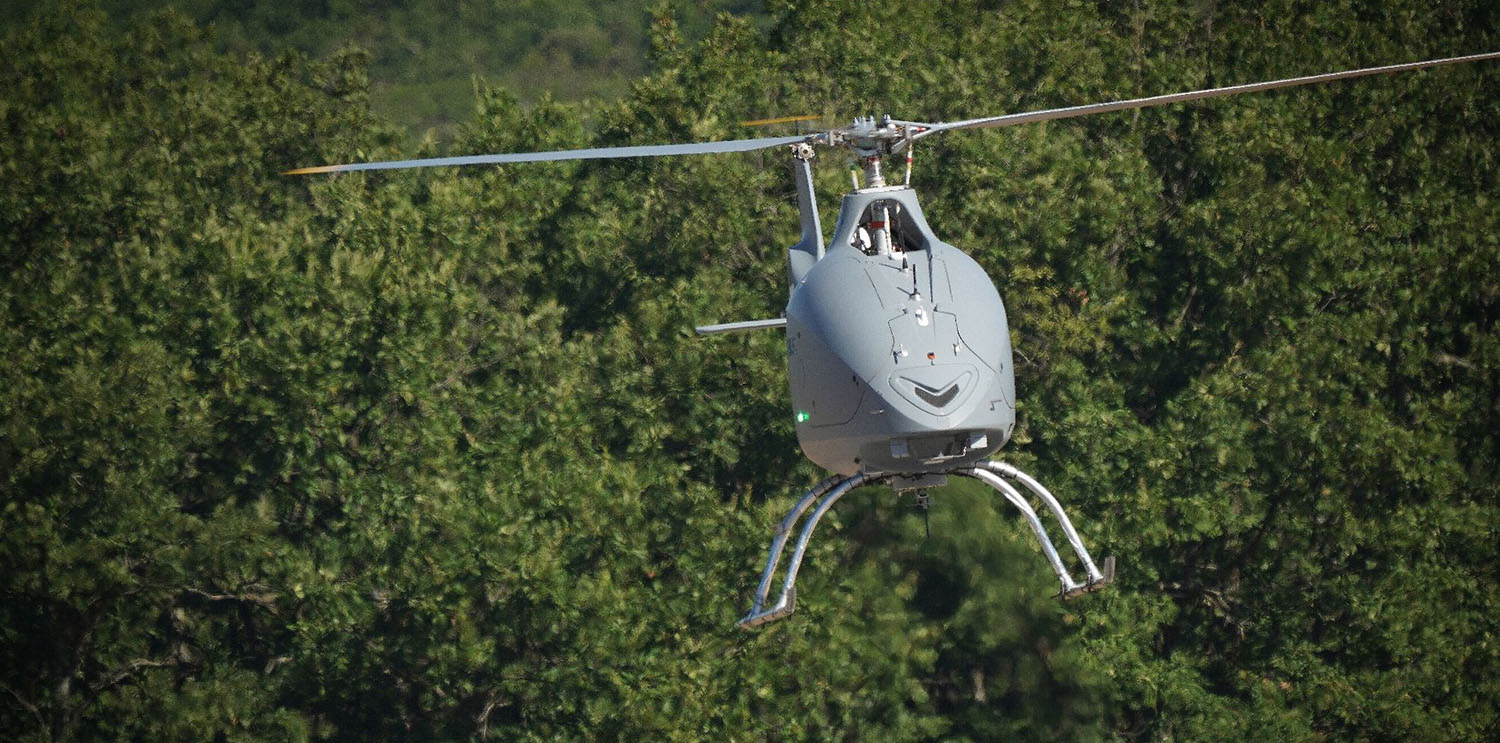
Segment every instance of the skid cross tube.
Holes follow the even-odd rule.
[[[1049,562],[1061,583],[1060,597],[1065,600],[1100,589],[1112,582],[1114,574],[1114,559],[1106,558],[1103,571],[1096,567],[1071,522],[1054,496],[1034,479],[1014,467],[999,462],[985,462],[976,467],[955,472],[977,479],[1000,492],[1018,508],[1028,520]],[[1057,519],[1075,553],[1084,566],[1086,580],[1082,583],[1075,582],[1065,568],[1034,510],[1017,489],[995,473],[1003,474],[1016,480],[1042,499]]]
[[[896,476],[892,474],[873,474],[859,473],[848,477],[834,476],[826,479],[807,492],[778,526],[771,545],[766,566],[763,572],[751,610],[738,624],[743,628],[753,628],[791,614],[794,610],[795,582],[807,545],[818,522],[837,500],[850,490],[862,485],[883,482]],[[787,539],[796,523],[812,502],[822,498],[802,529],[784,578],[782,588],[775,603],[767,608],[766,603],[774,575]]]
[[[997,475],[985,469],[971,469],[957,472],[981,481],[999,492],[1019,510],[1027,520],[1039,542],[1045,556],[1062,583],[1062,591],[1065,596],[1081,588],[1081,584],[1073,582],[1035,511],[1017,489]]]
[[[958,468],[941,474],[956,474],[979,480],[998,492],[1022,513],[1036,536],[1047,559],[1062,584],[1061,597],[1066,599],[1102,588],[1114,579],[1114,559],[1106,557],[1102,572],[1094,563],[1058,500],[1036,480],[1013,466],[986,460],[971,467]],[[879,484],[901,477],[900,473],[860,473],[850,476],[831,476],[807,491],[777,527],[750,612],[738,622],[742,628],[753,628],[790,615],[795,609],[795,581],[811,537],[819,520],[847,492],[863,485]],[[1080,584],[1072,579],[1037,514],[1023,494],[1005,478],[1013,479],[1042,500],[1062,528],[1069,544],[1084,566],[1086,580]],[[768,605],[771,587],[787,541],[794,528],[816,500],[817,504],[803,524],[783,579],[782,587],[774,603]]]
[[[1095,565],[1077,532],[1055,496],[1031,476],[1008,464],[994,461],[980,462],[979,467],[1003,475],[1017,481],[1042,499],[1057,519],[1071,547],[1085,567],[1088,584],[1107,583],[1105,576]]]

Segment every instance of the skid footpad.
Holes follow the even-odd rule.
[[[1102,589],[1112,583],[1115,577],[1115,559],[1112,555],[1102,561],[1100,578],[1083,585],[1062,592],[1061,597],[1065,601],[1087,593],[1095,592]]]
[[[753,611],[738,622],[739,627],[746,630],[753,629],[773,621],[784,618],[795,611],[795,588],[789,588],[787,595],[785,605],[777,609],[766,611]]]

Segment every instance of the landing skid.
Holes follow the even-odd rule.
[[[1064,600],[1099,590],[1114,580],[1114,557],[1105,558],[1103,572],[1096,566],[1058,500],[1035,479],[1008,464],[992,461],[982,461],[970,467],[957,468],[939,475],[955,474],[976,479],[992,487],[1022,512],[1037,538],[1049,563],[1061,581],[1060,597]],[[910,484],[913,478],[897,473],[860,473],[846,477],[835,475],[820,482],[804,495],[777,527],[751,611],[738,622],[742,628],[753,628],[787,616],[794,611],[795,581],[809,541],[819,520],[845,494],[856,487],[898,481],[892,486],[905,490],[900,480]],[[1014,480],[1041,500],[1057,519],[1071,547],[1083,564],[1086,575],[1084,583],[1075,582],[1069,574],[1036,513],[1026,498],[1009,480]],[[802,527],[776,601],[767,606],[771,585],[787,541],[797,523],[816,501],[816,505]]]

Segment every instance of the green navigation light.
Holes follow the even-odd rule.
[[[802,423],[808,421],[811,417],[808,412],[799,410],[796,414],[795,418],[798,423]]]

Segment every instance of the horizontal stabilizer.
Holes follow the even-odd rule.
[[[713,325],[699,326],[695,328],[696,332],[701,335],[708,335],[776,328],[784,328],[786,324],[785,318],[775,318],[777,319],[744,321]]]

